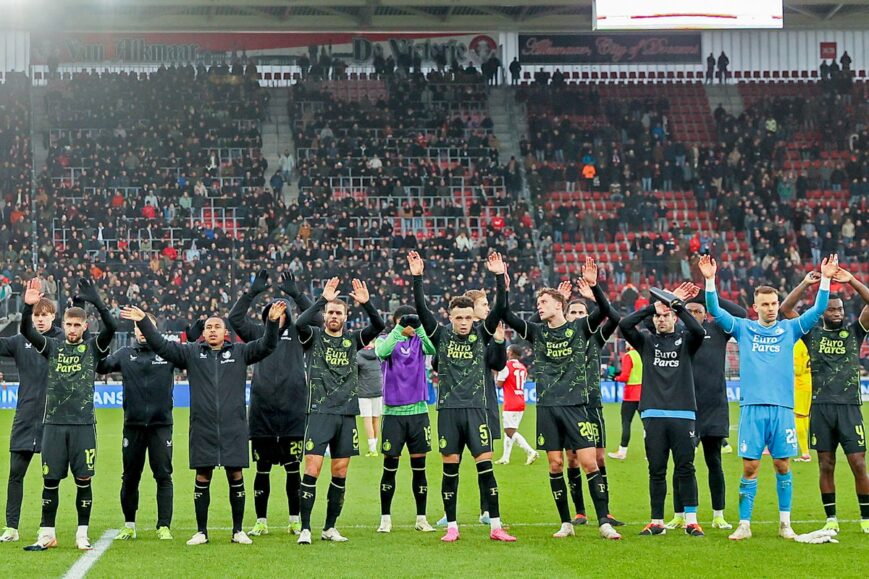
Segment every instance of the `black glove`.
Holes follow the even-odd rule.
[[[398,324],[403,327],[409,327],[415,330],[421,326],[421,324],[419,316],[411,314],[402,316]]]
[[[102,300],[96,287],[92,279],[85,278],[80,278],[78,285],[78,297],[84,301],[90,303],[96,307],[104,307]]]
[[[300,291],[297,284],[295,277],[291,270],[286,270],[281,274],[280,279],[279,289],[293,299],[300,295]]]
[[[256,275],[252,283],[248,293],[254,296],[256,296],[266,291],[271,286],[268,282],[269,278],[268,270],[262,268]]]
[[[67,307],[76,307],[84,309],[86,304],[85,300],[78,295],[74,295],[69,301]]]
[[[195,342],[200,338],[204,331],[205,323],[205,319],[199,319],[192,324],[185,327],[184,331],[188,341],[191,342]]]

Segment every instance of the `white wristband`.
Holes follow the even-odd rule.
[[[832,278],[822,277],[820,283],[820,289],[829,291],[830,289]]]
[[[716,290],[715,279],[713,278],[707,278],[705,284],[705,290],[708,292],[715,292]]]

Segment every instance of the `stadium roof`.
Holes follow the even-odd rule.
[[[228,0],[0,0],[5,28],[92,31],[197,31],[220,30],[251,31],[336,31],[340,30],[391,31],[590,31],[592,0]],[[785,28],[855,29],[869,27],[869,1],[851,0],[833,3],[823,0],[785,0]]]

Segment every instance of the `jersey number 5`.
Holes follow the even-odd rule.
[[[489,433],[488,426],[482,423],[479,428],[480,441],[482,445],[487,445],[489,442]]]

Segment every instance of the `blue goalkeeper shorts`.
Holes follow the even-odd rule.
[[[793,409],[780,406],[768,405],[750,405],[741,407],[738,431],[738,450],[739,456],[751,460],[759,460],[762,456],[764,449],[768,448],[772,457],[777,459],[794,457],[798,455],[797,439],[794,413]]]

